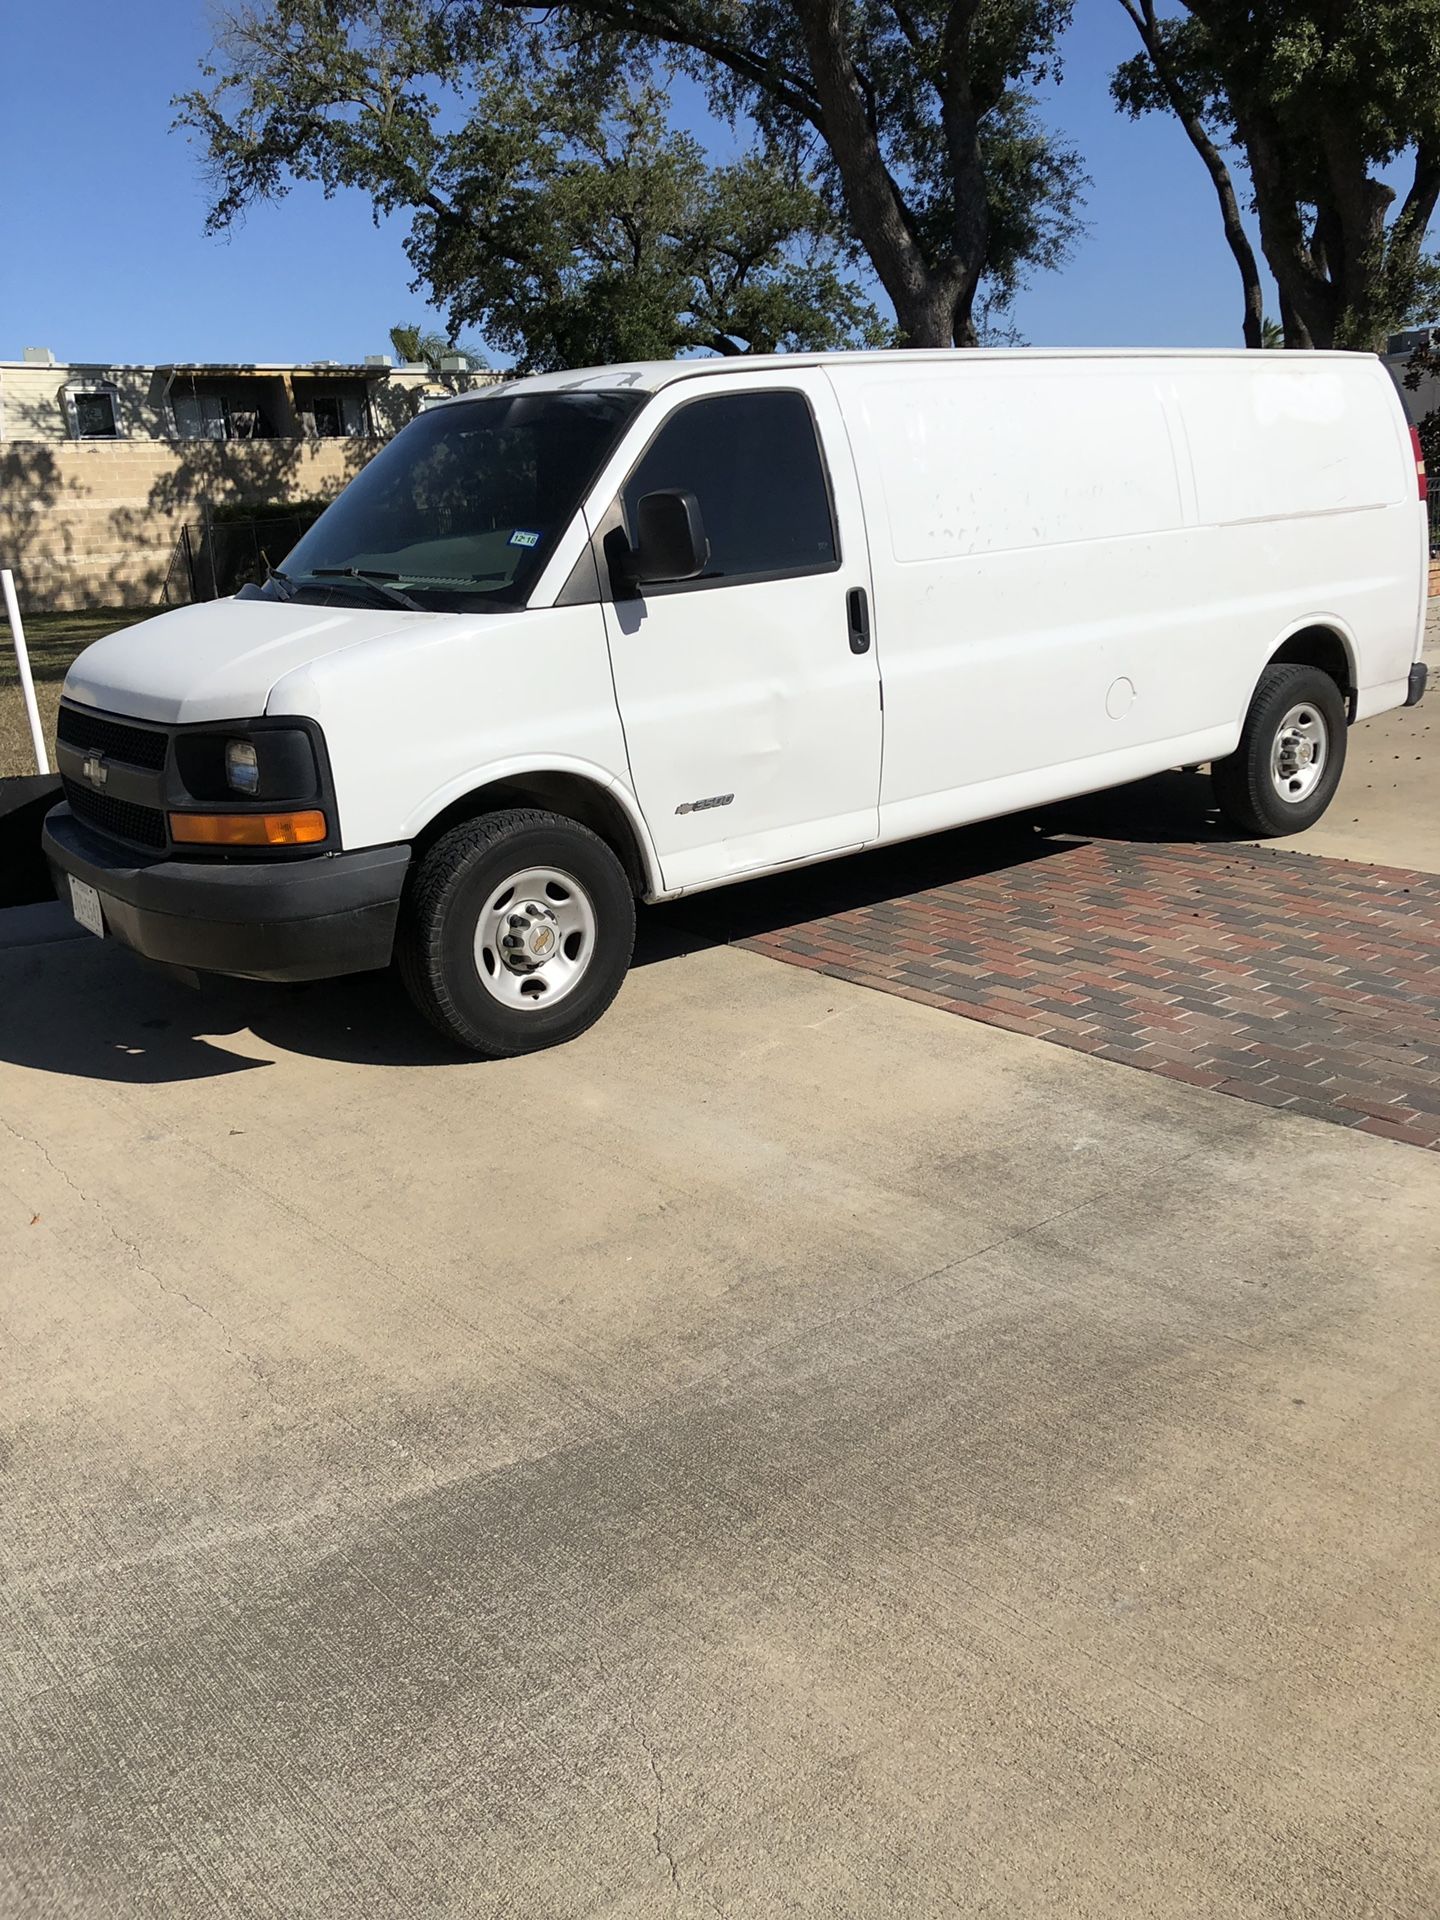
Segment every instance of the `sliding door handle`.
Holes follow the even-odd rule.
[[[870,620],[867,595],[864,589],[856,587],[850,590],[847,596],[847,621],[850,650],[857,655],[868,652],[871,642]]]

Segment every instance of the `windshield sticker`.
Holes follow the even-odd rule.
[[[512,532],[508,543],[511,547],[532,548],[537,546],[541,537],[539,532],[518,529]]]

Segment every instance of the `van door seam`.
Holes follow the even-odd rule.
[[[843,403],[828,370],[822,365],[817,369],[829,390],[848,456],[865,548],[866,582],[871,608],[871,651],[875,665],[880,713],[884,715],[883,665],[881,646],[881,623],[877,617],[877,597],[874,583],[873,550],[859,463],[856,456]],[[877,837],[880,832],[880,813],[884,789],[886,729],[882,718],[875,804]]]

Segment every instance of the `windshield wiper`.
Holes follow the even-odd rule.
[[[275,585],[279,590],[279,597],[283,600],[292,600],[295,596],[295,582],[290,576],[280,570],[267,566],[265,585]]]
[[[388,603],[413,611],[425,610],[415,599],[391,583],[401,576],[395,574],[346,566],[313,569],[299,581],[286,581],[293,586],[303,585],[308,580],[326,581],[342,579],[354,581]]]
[[[486,581],[509,580],[508,571],[502,570],[459,576],[430,576],[408,575],[412,585],[420,585],[464,590]]]

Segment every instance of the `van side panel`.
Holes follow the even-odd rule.
[[[1364,359],[1351,369],[1327,359],[1311,365],[1286,365],[1240,377],[1227,363],[1199,363],[1173,373],[1184,416],[1200,525],[1217,525],[1359,511],[1393,504],[1399,499],[1394,422],[1377,388],[1387,378]]]
[[[1286,636],[1311,623],[1331,628],[1355,658],[1360,713],[1401,702],[1414,645],[1420,554],[1402,411],[1382,368],[1370,358],[1251,357],[1034,360],[845,365],[831,371],[856,451],[870,533],[886,726],[881,828],[887,840],[1038,803],[1232,751],[1259,673]]]
[[[1053,796],[1057,768],[1074,792],[1077,765],[1116,756],[1128,770],[1137,749],[1218,721],[1196,697],[1205,672],[1175,638],[1184,611],[1174,592],[1175,552],[1183,540],[1187,505],[1166,368],[1142,362],[967,362],[961,356],[924,369],[909,365],[836,370],[866,497],[877,599],[877,642],[885,691],[886,741],[881,828],[891,837],[974,816],[998,781],[1014,807]],[[1097,765],[1093,785],[1116,778]]]
[[[1201,361],[1175,371],[1175,380],[1196,489],[1198,564],[1186,570],[1203,599],[1202,644],[1227,660],[1238,642],[1238,678],[1227,691],[1241,718],[1256,680],[1281,635],[1305,623],[1327,625],[1347,639],[1354,667],[1358,718],[1403,701],[1416,642],[1417,601],[1424,593],[1423,541],[1408,430],[1393,384],[1377,361],[1289,355],[1277,366],[1267,358],[1254,371]]]
[[[1084,372],[1058,365],[1018,368],[989,367],[972,374],[961,364],[936,375],[912,367],[865,381],[864,412],[886,505],[890,552],[899,565],[940,562],[1163,532],[1180,525],[1181,505],[1170,436],[1157,381],[1112,368]]]

